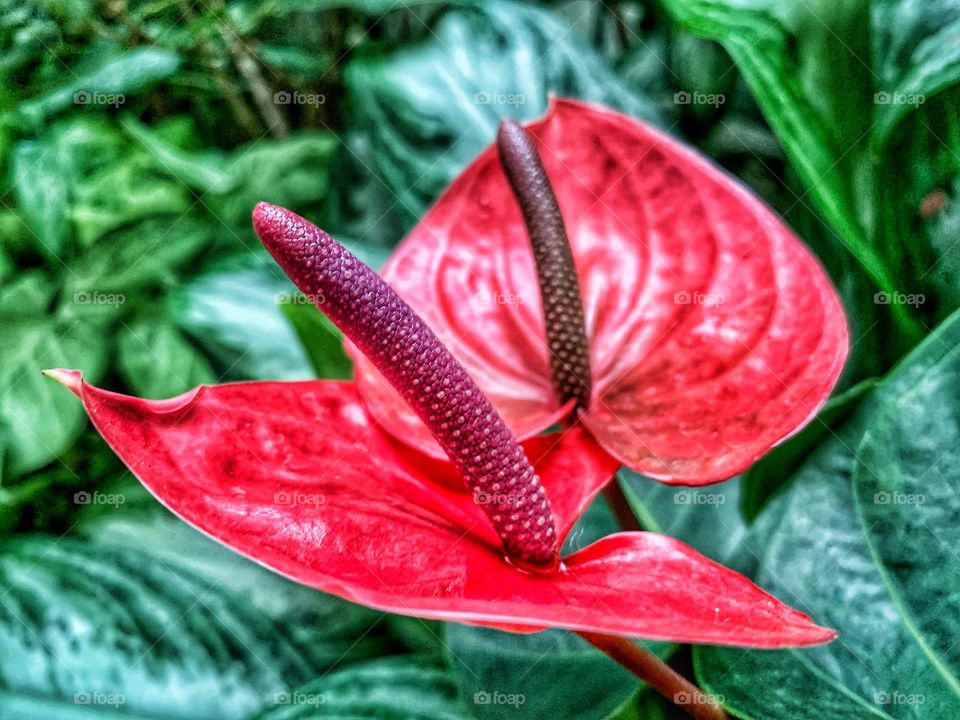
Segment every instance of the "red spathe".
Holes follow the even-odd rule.
[[[668,483],[705,484],[734,476],[809,421],[824,403],[838,377],[848,350],[847,328],[839,298],[818,262],[777,216],[745,188],[701,156],[654,128],[609,110],[567,100],[554,100],[546,117],[530,126],[566,223],[581,286],[593,374],[593,401],[581,419],[603,448],[632,469]],[[382,275],[456,355],[517,436],[529,438],[564,417],[552,389],[536,271],[524,222],[492,145],[458,177],[388,261]],[[361,392],[373,415],[396,437],[438,458],[444,455],[430,433],[361,354],[353,352]]]
[[[368,414],[353,384],[333,381],[240,383],[201,388],[169,401],[152,401],[115,394],[83,383],[78,371],[60,370],[49,372],[79,395],[99,432],[142,483],[179,517],[233,549],[294,580],[365,605],[401,614],[471,623],[524,632],[554,627],[612,633],[669,641],[767,647],[810,645],[829,641],[836,636],[765,593],[741,575],[715,563],[674,539],[651,533],[618,533],[565,558],[554,573],[534,574],[517,569],[503,558],[499,540],[473,496],[463,490],[451,465],[421,456],[382,432]],[[591,499],[614,473],[617,464],[581,429],[542,437],[523,443],[549,496],[561,541]]]

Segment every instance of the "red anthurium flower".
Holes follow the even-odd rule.
[[[583,509],[613,473],[617,464],[581,428],[516,443],[497,413],[450,353],[387,285],[327,235],[291,212],[261,204],[254,214],[255,228],[266,246],[293,279],[369,357],[434,434],[452,460],[431,460],[394,439],[370,416],[352,383],[333,381],[243,383],[201,388],[170,400],[152,401],[116,394],[85,384],[77,371],[49,371],[80,397],[96,428],[136,476],[178,516],[232,548],[297,581],[369,606],[402,614],[479,624],[521,632],[554,627],[676,641],[770,647],[809,645],[829,641],[835,635],[760,590],[746,578],[711,561],[674,539],[651,533],[620,533],[561,559],[557,549]]]
[[[533,146],[525,149],[519,126],[501,128],[499,148],[490,146],[453,183],[388,261],[382,275],[457,356],[518,437],[531,437],[568,415],[574,403],[583,408],[579,419],[606,451],[634,470],[668,483],[704,484],[732,477],[805,424],[819,409],[837,380],[849,345],[841,302],[819,264],[777,216],[742,186],[700,156],[654,128],[612,111],[567,100],[556,100],[544,119],[527,127]],[[361,353],[354,352],[359,388],[373,415],[397,438],[439,458],[442,449],[415,413],[398,405],[395,391]],[[557,368],[571,376],[588,375],[579,391]],[[529,168],[542,160],[541,177]]]

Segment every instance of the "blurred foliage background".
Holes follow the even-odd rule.
[[[250,232],[249,212],[256,201],[266,200],[306,214],[376,267],[462,167],[493,138],[500,116],[531,119],[543,114],[550,93],[598,101],[648,121],[691,143],[742,180],[779,211],[817,253],[845,297],[855,344],[841,387],[819,422],[719,492],[711,508],[677,502],[672,491],[623,476],[644,523],[683,538],[717,559],[728,558],[749,524],[820,442],[845,420],[889,369],[960,303],[960,104],[960,5],[952,0],[687,0],[526,3],[513,1],[273,0],[0,0],[0,531],[0,718],[81,718],[114,714],[135,718],[358,717],[662,717],[666,710],[615,667],[564,632],[530,638],[384,616],[299,588],[223,550],[176,522],[139,488],[88,425],[76,399],[38,373],[43,367],[76,367],[104,387],[152,397],[172,396],[200,383],[259,378],[346,377],[350,372],[336,333],[320,314],[301,302]],[[572,540],[581,544],[613,527],[599,505]],[[476,701],[476,692],[523,693],[521,706]]]

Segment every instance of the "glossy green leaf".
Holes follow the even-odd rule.
[[[307,353],[318,377],[324,378],[349,379],[353,375],[352,364],[344,349],[342,334],[331,321],[301,294],[297,293],[285,299],[280,308],[295,330],[301,344]]]
[[[122,107],[129,101],[128,96],[143,90],[175,73],[180,65],[180,58],[169,50],[158,47],[138,47],[122,53],[106,55],[92,60],[87,67],[77,72],[64,73],[66,83],[20,105],[17,111],[32,121],[40,120],[69,107],[84,108]]]
[[[929,0],[923,3],[912,0],[878,0],[871,4],[871,22],[873,29],[874,59],[878,80],[879,101],[876,110],[877,125],[872,132],[877,146],[882,147],[900,120],[926,102],[928,98],[960,81],[960,5],[954,0]]]
[[[155,287],[174,283],[179,273],[210,244],[214,233],[210,226],[189,216],[151,217],[133,226],[109,234],[71,260],[69,272],[65,274],[62,286],[62,302],[71,304],[75,310],[94,301],[96,293],[107,295],[122,295],[124,300]]]
[[[637,691],[639,680],[573,633],[556,630],[527,635],[512,634],[484,628],[447,624],[443,638],[449,650],[464,698],[481,720],[514,718],[520,720],[556,717],[602,720],[628,701]],[[671,645],[651,643],[647,646],[662,655],[668,655],[673,649]]]
[[[921,612],[914,590],[906,604],[891,577],[890,557],[878,554],[878,531],[858,509],[864,510],[863,496],[873,487],[858,468],[858,494],[854,488],[857,448],[863,445],[865,455],[870,452],[872,428],[901,412],[917,419],[916,402],[929,388],[949,379],[951,386],[960,366],[960,315],[955,314],[919,346],[860,406],[851,419],[803,465],[789,487],[764,510],[740,558],[742,569],[750,571],[758,584],[841,634],[837,641],[817,649],[767,652],[712,648],[697,648],[698,677],[707,690],[721,696],[737,715],[753,718],[817,717],[952,718],[960,714],[960,696],[952,679],[951,660],[943,661],[931,647],[942,649],[941,640],[918,625],[922,618],[949,623],[956,616],[936,603],[944,596],[923,596]],[[904,567],[894,571],[909,573],[916,568],[931,568],[932,532],[944,532],[943,527],[912,525],[923,511],[916,503],[885,509],[882,495],[869,512],[886,513],[905,529],[882,544],[890,552],[893,540]],[[923,420],[923,427],[936,428],[936,439],[919,434],[898,440],[897,447],[933,452],[933,443],[956,435],[955,418],[948,418],[952,404],[940,392],[935,403],[945,409]],[[931,500],[949,497],[950,476],[927,472],[924,495]],[[917,452],[909,452],[876,471],[893,488],[907,480],[896,471]],[[945,581],[955,588],[949,565],[939,565]],[[950,513],[951,501],[927,510]],[[902,432],[914,433],[915,425]]]
[[[737,64],[806,187],[810,197],[841,240],[883,291],[895,292],[896,265],[872,244],[850,180],[867,173],[861,141],[869,128],[870,112],[849,113],[851,105],[873,106],[864,76],[869,77],[866,24],[861,0],[838,3],[780,3],[769,0],[747,3],[730,0],[666,0],[665,7],[678,22],[698,35],[720,42]],[[904,315],[904,307],[894,306],[895,311]]]
[[[735,478],[720,484],[697,488],[664,485],[624,468],[619,472],[618,479],[637,518],[644,529],[678,538],[712,559],[724,564],[738,547],[743,539],[746,529],[738,509],[741,492],[741,478]]]
[[[896,397],[887,397],[872,419],[869,428],[857,451],[854,479],[856,501],[871,552],[904,625],[953,695],[948,706],[960,713],[960,647],[956,645],[957,619],[960,615],[960,559],[955,552],[960,545],[960,359],[960,347],[953,346]]]
[[[347,68],[346,84],[359,125],[370,139],[379,176],[392,192],[391,202],[410,224],[468,162],[493,139],[501,117],[532,119],[543,114],[550,93],[601,102],[655,122],[660,113],[638,88],[630,88],[567,26],[541,7],[500,0],[447,10],[425,41],[390,54],[356,57]]]
[[[153,398],[163,398],[172,397],[199,385],[215,383],[217,378],[208,361],[172,324],[165,320],[143,319],[123,326],[119,331],[117,339],[118,347],[117,363],[118,369],[130,389],[139,396]]]
[[[245,240],[233,228],[247,225],[252,209],[257,202],[264,201],[296,209],[303,209],[320,202],[326,195],[331,158],[338,144],[332,133],[302,132],[284,139],[261,138],[228,152],[213,150],[194,152],[183,150],[165,139],[156,131],[128,117],[124,119],[123,127],[152,157],[155,170],[197,191],[203,205],[228,226],[225,231],[233,236],[228,238],[237,248],[243,247]]]
[[[0,319],[0,335],[5,340],[0,345],[0,414],[11,435],[7,471],[9,475],[16,476],[39,468],[53,460],[67,449],[80,433],[86,422],[82,408],[61,392],[56,383],[41,375],[42,369],[69,366],[82,367],[92,377],[100,377],[106,365],[105,337],[80,322],[61,323],[41,317]]]
[[[833,429],[843,422],[855,409],[861,400],[878,385],[877,379],[868,379],[856,385],[845,392],[830,399],[818,415],[803,430],[774,449],[743,474],[740,510],[748,521],[754,520],[765,505],[790,479],[806,457],[829,437]]]
[[[195,203],[185,187],[154,174],[147,164],[147,158],[141,154],[124,156],[105,168],[82,178],[73,191],[70,215],[76,229],[77,237],[82,245],[87,246],[107,232],[155,215],[169,215],[173,218],[183,217]]]
[[[355,658],[350,645],[365,628],[355,624],[344,638],[344,624],[333,609],[324,617],[325,599],[313,592],[314,611],[296,618],[263,611],[249,594],[237,594],[208,577],[144,551],[136,541],[127,547],[65,538],[36,536],[3,541],[0,557],[0,587],[4,588],[0,611],[0,636],[4,650],[0,660],[0,717],[59,720],[97,716],[203,720],[240,720],[268,705],[285,692],[327,670],[333,662]],[[243,571],[245,561],[236,556],[225,558],[224,571]],[[284,588],[299,589],[277,579]]]
[[[69,185],[59,158],[50,144],[32,140],[19,143],[14,148],[10,159],[12,182],[18,208],[40,252],[51,258],[56,258],[62,250],[70,234],[69,213]]]
[[[306,379],[314,376],[313,366],[280,308],[286,299],[292,297],[295,290],[279,269],[267,258],[259,255],[230,262],[199,276],[172,294],[169,300],[170,316],[176,326],[201,346],[215,363],[218,374],[227,379]]]
[[[471,717],[458,697],[449,671],[425,659],[411,657],[384,659],[355,664],[329,673],[304,686],[280,695],[273,707],[256,716],[256,720],[464,720]]]

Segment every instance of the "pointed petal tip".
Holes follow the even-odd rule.
[[[59,382],[79,397],[80,395],[82,383],[82,374],[79,370],[56,368],[54,369],[46,369],[42,371],[42,374]]]

